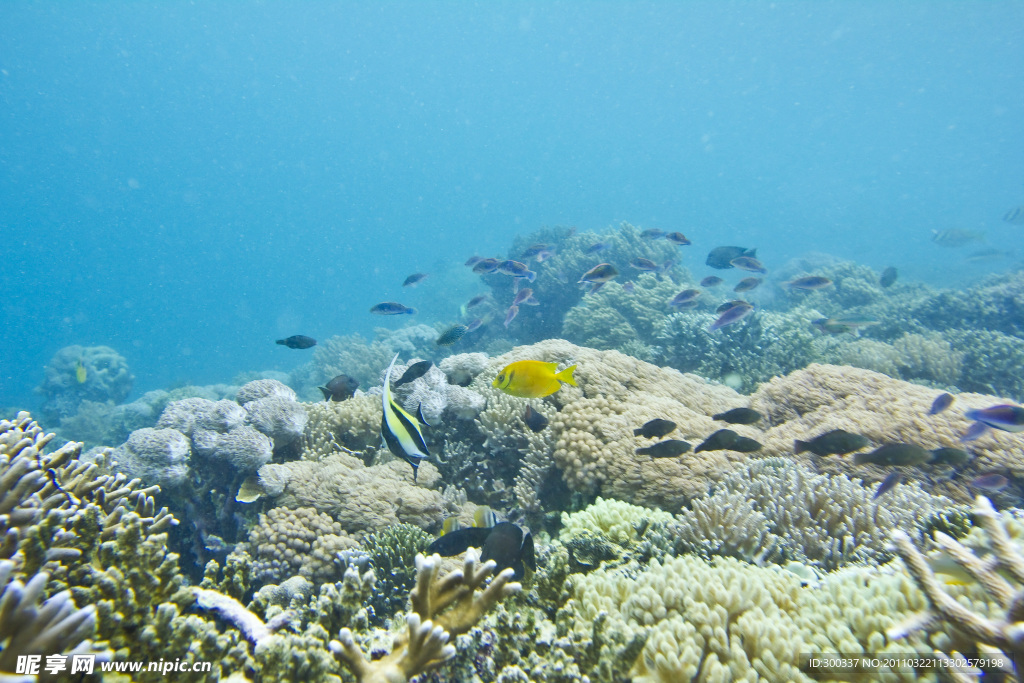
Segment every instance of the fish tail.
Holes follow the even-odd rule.
[[[794,454],[799,454],[809,450],[809,443],[801,440],[794,440]]]
[[[855,465],[861,465],[869,463],[870,459],[871,453],[866,453],[862,452],[854,455],[853,457],[853,461]]]
[[[324,399],[325,401],[329,401],[332,395],[331,391],[325,387],[318,387],[324,395]]]
[[[643,430],[642,428],[637,428],[633,430],[633,432],[635,436],[639,436],[642,434]]]
[[[556,374],[555,378],[561,381],[576,387],[578,386],[574,378],[574,373],[578,365],[575,364],[567,368]]]
[[[413,308],[409,308],[404,312],[409,315],[413,315],[417,313],[417,309]]]

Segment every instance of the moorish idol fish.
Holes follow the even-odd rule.
[[[386,373],[382,395],[382,407],[381,434],[384,441],[391,452],[407,461],[412,466],[415,482],[420,462],[430,456],[420,429],[421,425],[425,426],[421,411],[414,417],[393,400],[390,388],[391,372],[399,354],[396,353]]]

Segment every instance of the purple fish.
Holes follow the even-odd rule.
[[[414,308],[407,307],[397,302],[383,302],[373,306],[370,310],[370,313],[382,315],[398,315],[407,314],[411,315],[417,313]]]
[[[640,237],[644,239],[660,239],[665,237],[666,235],[665,231],[658,229],[647,229],[642,231]]]
[[[549,244],[539,243],[530,246],[522,253],[521,257],[525,259],[529,259],[530,257],[534,256],[543,251],[549,249]]]
[[[504,326],[507,328],[517,315],[519,311],[519,307],[515,305],[511,305],[508,310],[504,322]]]
[[[701,280],[699,284],[703,287],[708,288],[714,287],[718,286],[722,284],[724,280],[720,277],[716,276],[708,276]]]
[[[659,271],[660,267],[648,258],[638,257],[631,260],[629,264],[632,267],[638,270],[649,272]]]
[[[489,296],[485,294],[481,294],[473,297],[466,305],[466,309],[472,308],[484,302]]]
[[[679,232],[672,232],[665,236],[668,241],[679,246],[686,246],[691,244],[691,241],[683,234]]]
[[[928,412],[929,415],[935,415],[941,413],[950,407],[954,401],[954,396],[948,393],[942,393],[934,400]]]
[[[510,276],[527,279],[532,283],[536,277],[536,272],[530,270],[526,265],[520,262],[512,260],[507,260],[497,265],[497,271]]]
[[[530,288],[524,288],[519,290],[514,299],[511,305],[518,306],[522,304],[531,305],[539,305],[539,301],[533,297],[533,290]]]
[[[623,289],[628,293],[632,294],[635,290],[635,284],[631,281],[627,281],[622,284]]]
[[[579,283],[603,283],[610,280],[619,274],[617,270],[613,265],[606,263],[602,263],[589,270],[581,276]]]
[[[743,302],[737,302],[720,315],[708,328],[708,332],[714,332],[724,327],[738,322],[744,318],[752,312],[754,308],[751,304]]]
[[[902,481],[902,473],[898,471],[893,471],[879,484],[872,498],[876,499],[883,495],[892,489]]]
[[[811,291],[824,288],[832,284],[830,279],[820,276],[804,276],[782,284],[783,286],[793,290],[800,290]]]
[[[738,269],[753,272],[764,274],[766,270],[761,262],[753,256],[748,256],[744,255],[731,259],[729,263],[734,267]]]
[[[968,428],[964,434],[958,440],[962,442],[967,442],[975,440],[985,435],[989,430],[989,426],[982,422],[973,422]]]
[[[495,272],[501,262],[497,259],[491,258],[479,259],[472,267],[473,272],[479,274],[487,274]]]
[[[405,279],[402,285],[404,287],[408,286],[413,287],[417,286],[421,282],[429,275],[425,273],[414,273]]]
[[[468,333],[473,331],[477,329],[482,326],[483,322],[482,318],[476,318],[468,324],[466,332]]]
[[[467,260],[464,265],[468,267],[472,267],[476,265],[479,261],[483,260],[481,257],[474,255]]]
[[[987,473],[973,479],[970,483],[972,487],[991,492],[997,492],[1002,490],[1008,486],[1009,482],[1008,478],[998,473]]]
[[[609,248],[607,244],[602,242],[598,242],[593,244],[585,250],[584,249],[584,254],[594,254],[605,250]]]
[[[734,292],[739,293],[750,291],[758,287],[762,282],[762,278],[752,277],[748,277],[742,279],[733,289]]]
[[[969,410],[964,413],[967,418],[981,422],[992,428],[1015,433],[1024,431],[1024,408],[1008,404],[1002,404],[979,410]]]
[[[677,294],[669,303],[670,306],[677,307],[691,303],[695,303],[702,293],[700,289],[686,289]]]

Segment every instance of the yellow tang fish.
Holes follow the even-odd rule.
[[[575,381],[573,375],[576,368],[575,364],[560,372],[557,371],[557,364],[535,360],[522,360],[510,364],[501,371],[491,385],[511,395],[526,398],[540,398],[553,394],[561,388],[561,381],[574,386],[578,386]]]
[[[422,416],[422,411],[416,416],[411,415],[392,399],[390,384],[391,372],[399,354],[396,353],[386,373],[383,385],[381,431],[382,437],[391,452],[407,461],[412,466],[415,482],[420,462],[430,456],[420,429],[420,425],[427,425]]]
[[[87,378],[87,371],[81,359],[79,359],[76,365],[75,372],[75,376],[78,383],[81,384],[85,383]]]

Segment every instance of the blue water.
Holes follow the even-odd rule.
[[[57,349],[70,344],[114,346],[136,374],[135,393],[176,383],[228,382],[238,371],[292,368],[310,357],[272,343],[296,332],[321,338],[409,322],[370,316],[369,306],[390,298],[421,307],[420,322],[446,319],[435,297],[440,289],[457,302],[477,287],[461,265],[469,255],[506,253],[513,237],[553,224],[598,230],[622,222],[685,232],[695,242],[686,264],[695,265],[717,244],[756,244],[762,259],[776,264],[813,249],[881,267],[898,264],[902,277],[958,287],[1004,264],[972,266],[928,241],[931,229],[962,228],[987,231],[989,246],[1018,250],[1024,229],[999,220],[1024,197],[1024,2],[882,2],[734,3],[460,2],[358,3],[6,2],[0,13],[0,406],[33,407],[43,367]],[[403,277],[416,270],[434,273],[435,290],[401,291]]]

